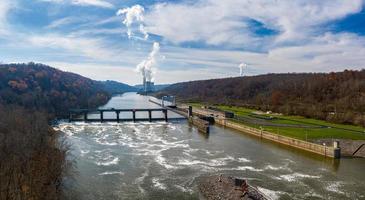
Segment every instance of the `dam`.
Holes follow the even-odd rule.
[[[55,128],[63,132],[65,139],[71,146],[70,159],[74,158],[76,174],[67,182],[68,195],[73,195],[74,199],[112,199],[199,199],[199,180],[204,177],[223,174],[230,176],[246,178],[250,184],[273,199],[365,199],[365,176],[362,172],[365,165],[365,160],[356,158],[336,160],[290,148],[224,127],[218,126],[211,126],[209,135],[200,133],[197,128],[189,124],[187,120],[167,121],[150,121],[125,122],[87,122],[79,121],[71,122],[65,121],[58,124]],[[98,109],[104,109],[113,108],[117,109],[146,108],[157,109],[161,107],[148,101],[151,97],[138,95],[134,93],[126,93],[112,98],[106,105]],[[148,118],[148,113],[135,113],[138,118]],[[153,117],[163,118],[163,112],[155,112]],[[107,118],[116,118],[113,112],[103,115]],[[86,116],[91,119],[100,117],[99,113]],[[181,116],[169,111],[168,116],[172,118]],[[131,117],[132,113],[125,113],[123,117]]]

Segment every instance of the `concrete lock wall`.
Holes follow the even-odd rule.
[[[224,119],[215,119],[215,123],[231,128],[248,133],[255,136],[266,139],[283,144],[311,152],[322,155],[328,157],[335,158],[339,158],[339,153],[340,149],[308,142],[301,140],[288,137],[260,130],[253,128]]]
[[[199,131],[204,133],[209,134],[210,130],[209,132],[209,122],[206,121],[198,118],[199,117],[189,117],[189,122],[197,127]]]

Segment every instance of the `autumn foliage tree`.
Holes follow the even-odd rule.
[[[20,200],[24,199],[35,200],[41,199],[54,200],[60,199],[65,196],[62,192],[62,181],[69,170],[71,165],[66,156],[68,148],[57,133],[49,125],[49,121],[57,117],[64,117],[70,108],[93,108],[106,103],[112,95],[105,88],[103,83],[86,78],[76,74],[61,71],[41,64],[29,63],[27,64],[14,64],[0,65],[0,199],[9,200],[15,199]]]
[[[342,72],[322,73],[299,73],[277,74],[271,74],[247,77],[240,77],[189,82],[174,84],[156,94],[156,96],[162,96],[168,94],[177,96],[180,101],[194,101],[205,102],[213,104],[223,104],[250,107],[262,110],[270,110],[291,115],[298,115],[341,123],[361,125],[365,127],[365,70],[358,71],[346,70]]]

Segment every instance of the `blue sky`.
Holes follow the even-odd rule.
[[[0,0],[0,62],[6,63],[17,62],[41,62],[63,70],[75,72],[94,79],[101,80],[111,79],[137,85],[142,80],[141,75],[135,70],[137,65],[148,57],[154,42],[160,43],[160,52],[154,64],[155,73],[154,78],[157,83],[170,83],[193,80],[239,76],[239,63],[245,62],[249,65],[243,72],[248,75],[289,72],[320,72],[341,71],[345,69],[365,69],[365,21],[364,0],[246,0],[185,0],[167,1],[159,0]],[[134,34],[129,38],[127,34],[128,30],[124,22],[126,15],[115,15],[119,9],[131,8],[137,4],[144,8],[143,20],[131,22],[130,31]],[[147,40],[139,29],[140,24],[149,35]]]

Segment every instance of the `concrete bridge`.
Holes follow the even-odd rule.
[[[136,109],[117,109],[111,108],[109,109],[73,109],[69,110],[69,121],[72,122],[76,121],[95,122],[117,122],[134,121],[132,122],[141,121],[150,121],[148,122],[157,121],[164,121],[173,120],[186,119],[182,117],[180,118],[168,118],[168,110],[165,108],[158,108]],[[141,118],[137,118],[136,115],[137,112],[141,112],[148,113],[148,117]],[[120,117],[120,113],[132,113],[132,117],[126,118],[122,118]],[[116,118],[105,118],[104,115],[106,113],[114,113],[116,114]],[[163,117],[153,117],[152,113],[154,112],[161,112],[163,113]],[[95,114],[97,113],[101,117],[97,118],[89,118],[88,115],[91,114]]]

